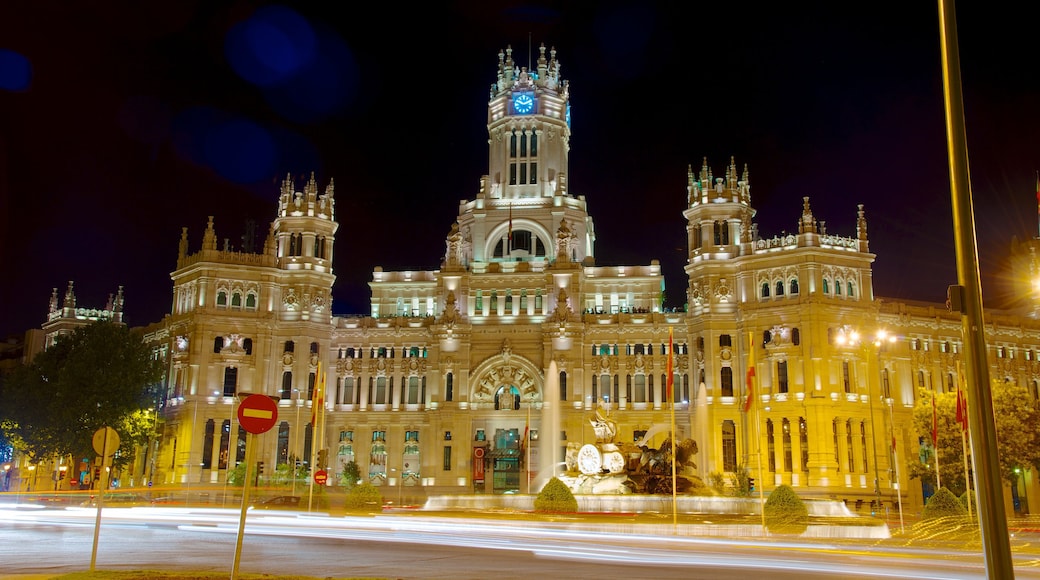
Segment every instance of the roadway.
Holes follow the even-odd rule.
[[[939,546],[918,547],[874,540],[832,542],[777,538],[711,538],[612,531],[610,525],[598,530],[578,530],[524,521],[513,523],[475,518],[440,518],[417,515],[334,516],[292,511],[250,512],[246,522],[240,568],[241,573],[335,577],[450,579],[560,577],[564,578],[687,579],[740,578],[763,574],[776,579],[835,578],[977,579],[987,577],[979,552]],[[167,569],[231,572],[238,530],[239,509],[144,507],[103,509],[96,563],[97,570]],[[0,505],[0,574],[59,574],[90,569],[96,508],[33,509]],[[1040,578],[1040,553],[1027,542],[1015,552],[1016,578]]]

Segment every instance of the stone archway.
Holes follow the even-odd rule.
[[[500,404],[507,396],[509,400],[506,408],[520,409],[520,403],[539,402],[543,400],[544,378],[540,369],[525,357],[513,355],[508,340],[504,342],[502,352],[485,360],[471,371],[472,382],[468,399],[474,403],[492,403],[496,409],[502,408]]]

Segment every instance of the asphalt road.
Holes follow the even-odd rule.
[[[322,577],[345,577],[460,580],[494,578],[699,579],[746,578],[764,575],[776,579],[892,577],[953,580],[986,577],[980,556],[970,552],[881,545],[868,541],[861,544],[730,538],[697,538],[569,529],[489,521],[392,516],[347,518],[279,512],[250,515],[246,523],[239,571],[277,575],[300,574]],[[226,571],[232,570],[238,531],[238,511],[106,508],[99,533],[96,568],[100,570],[160,569]],[[0,574],[57,574],[90,569],[96,510],[0,510]],[[1035,555],[1024,554],[1016,562],[1016,578],[1040,578]]]

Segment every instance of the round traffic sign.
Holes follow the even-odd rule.
[[[243,429],[250,433],[257,434],[263,433],[271,429],[277,421],[278,415],[277,403],[271,397],[260,394],[252,394],[245,398],[241,403],[238,409],[237,415]]]
[[[118,450],[120,443],[120,438],[117,432],[113,428],[105,426],[99,429],[95,432],[92,438],[92,446],[96,453],[102,456],[106,460],[113,455]]]
[[[316,484],[321,485],[325,485],[328,480],[328,475],[327,471],[323,470],[319,470],[314,473],[314,480]]]

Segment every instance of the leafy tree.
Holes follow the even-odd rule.
[[[957,496],[966,491],[961,428],[956,419],[956,393],[936,394],[935,411],[938,440],[937,450],[931,448],[933,418],[932,391],[919,389],[913,417],[914,428],[926,443],[921,457],[910,457],[907,462],[909,476],[935,484],[934,454],[938,453],[941,483]],[[1040,419],[1040,413],[1033,407],[1030,396],[1025,388],[995,380],[991,382],[990,394],[995,418],[1000,476],[1005,482],[1013,483],[1017,477],[1015,469],[1040,466],[1040,435],[1034,427]]]
[[[155,414],[141,411],[155,405],[158,398],[158,383],[163,371],[162,362],[152,358],[150,351],[138,335],[123,325],[104,321],[89,324],[57,340],[55,344],[35,357],[30,365],[18,367],[7,378],[0,396],[0,431],[20,450],[35,459],[60,456],[91,457],[95,455],[92,444],[93,433],[105,426],[113,427],[120,435],[120,448],[115,460],[117,466],[131,460],[139,446],[147,443],[155,427]]]
[[[340,484],[348,490],[358,485],[362,478],[360,468],[356,461],[352,460],[345,464],[340,475]]]

